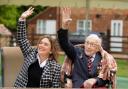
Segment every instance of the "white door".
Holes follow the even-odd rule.
[[[56,34],[56,20],[46,20],[46,34]]]
[[[111,39],[110,48],[111,46],[110,50],[114,52],[122,52],[122,48],[123,44],[122,43],[123,29],[123,21],[121,20],[112,20],[111,23],[111,37],[110,41]]]

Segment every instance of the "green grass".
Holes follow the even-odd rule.
[[[128,60],[117,59],[116,62],[117,60],[118,71],[117,72],[117,76],[122,77],[128,77]]]
[[[64,60],[64,55],[60,55],[59,58],[58,62],[62,65]]]

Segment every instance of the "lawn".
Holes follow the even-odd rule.
[[[128,77],[128,60],[117,59],[117,63],[118,67],[117,76],[122,77]]]
[[[61,55],[60,54],[58,62],[61,64],[63,64],[64,58],[64,57],[65,56]]]
[[[128,84],[127,86],[128,80],[128,60],[117,59],[117,61],[116,59],[118,67],[117,76],[117,88],[120,89],[128,89]]]

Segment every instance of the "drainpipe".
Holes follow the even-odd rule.
[[[86,8],[85,6],[86,14],[85,19],[86,21],[85,26],[85,30],[88,32],[90,32],[88,28],[88,24],[89,16],[90,2],[90,0],[86,0]],[[88,34],[88,33],[87,32],[87,34]]]

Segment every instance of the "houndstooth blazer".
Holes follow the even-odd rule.
[[[30,45],[29,41],[27,40],[26,29],[26,21],[20,21],[18,22],[17,31],[17,40],[23,54],[24,58],[24,62],[21,70],[15,82],[14,87],[26,87],[28,80],[28,68],[31,64],[37,60],[37,55],[36,57],[37,51],[37,49],[36,48],[32,48]],[[46,64],[43,72],[41,76],[40,83],[40,87],[47,88],[51,88],[49,87],[56,88],[61,86],[60,79],[60,74],[61,66],[54,61],[56,60],[48,60]]]

